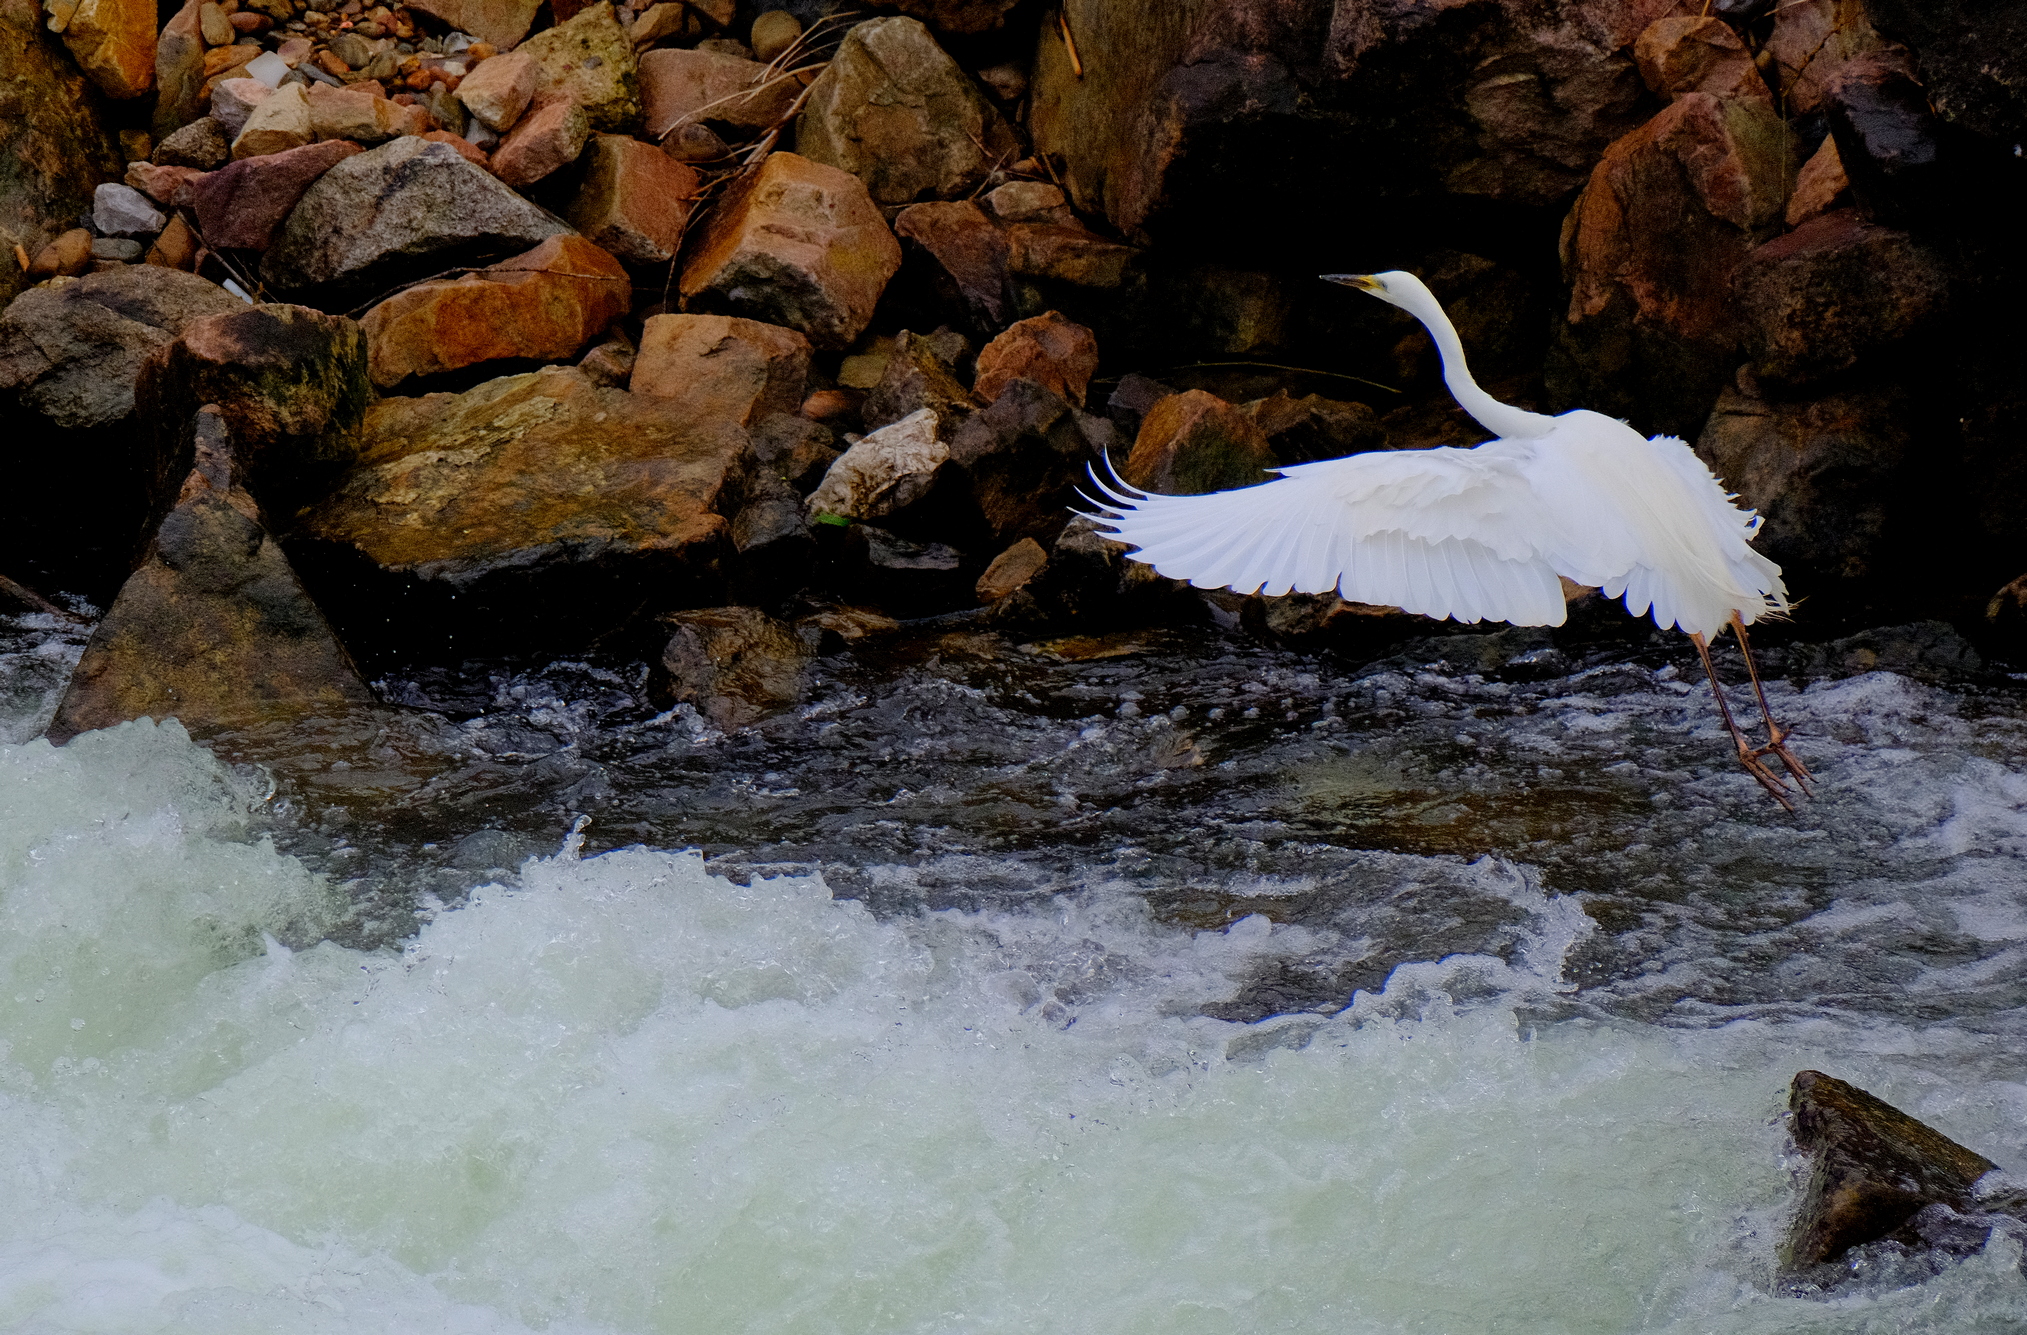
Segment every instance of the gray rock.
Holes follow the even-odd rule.
[[[877,204],[905,204],[921,199],[956,198],[969,194],[993,168],[1014,155],[1017,142],[1010,127],[918,20],[904,17],[874,19],[853,27],[813,87],[797,125],[797,149],[806,158],[858,174]]]
[[[830,515],[862,520],[889,516],[927,495],[951,451],[938,437],[938,418],[932,409],[924,409],[862,438],[839,458],[806,502],[811,516]]]
[[[841,454],[831,430],[821,424],[795,414],[771,413],[760,418],[751,428],[752,442],[757,463],[763,474],[779,478],[800,493],[805,494],[814,489]]]
[[[1098,420],[1080,417],[1060,395],[1033,380],[1015,379],[986,409],[972,415],[951,437],[950,466],[965,485],[998,547],[1025,537],[1051,537],[1076,498],[1075,489],[1086,464],[1101,457],[1083,427]]]
[[[213,91],[210,101],[210,116],[219,122],[228,139],[236,139],[256,106],[274,91],[257,79],[240,77],[223,81]]]
[[[158,266],[133,266],[39,286],[22,294],[0,314],[0,390],[15,393],[23,405],[67,431],[108,426],[127,418],[134,408],[134,388],[144,360],[156,349],[172,343],[188,323],[202,317],[245,309],[242,302],[205,278]]]
[[[852,602],[869,602],[901,617],[916,617],[950,610],[971,603],[970,582],[964,578],[962,554],[945,544],[913,542],[874,525],[855,524],[846,533],[841,570],[841,592]]]
[[[92,241],[91,252],[93,259],[129,264],[139,260],[144,252],[140,242],[129,238],[101,237]]]
[[[572,231],[564,221],[536,206],[443,143],[407,136],[348,158],[320,176],[297,205],[262,265],[262,277],[282,290],[360,296],[454,266],[487,262],[525,251],[545,239]]]
[[[177,130],[165,138],[157,145],[152,159],[157,165],[189,167],[207,171],[224,166],[230,159],[230,139],[222,122],[211,116],[204,116]]]
[[[371,62],[375,53],[369,43],[355,33],[345,32],[331,39],[328,45],[331,53],[353,70],[361,69]]]
[[[154,202],[139,190],[121,183],[106,183],[98,186],[94,192],[93,223],[102,236],[125,237],[155,236],[166,225],[167,219],[155,206]]]

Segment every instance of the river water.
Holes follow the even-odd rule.
[[[1586,645],[1523,631],[1426,641],[1364,666],[1194,630],[1030,646],[963,631],[823,659],[804,708],[732,736],[652,701],[632,664],[472,665],[382,681],[389,708],[193,741],[178,723],[131,723],[52,749],[34,737],[82,634],[34,616],[0,630],[0,1270],[0,1330],[34,1332],[1473,1332],[2013,1332],[2027,1327],[2021,1244],[2002,1234],[1966,1259],[1926,1264],[1877,1249],[1827,1292],[1783,1280],[1774,1259],[1794,1192],[1783,1112],[1788,1079],[1812,1066],[1858,1083],[2019,1173],[2027,1166],[2027,691],[2006,677],[1953,671],[1946,635],[1774,654],[1774,695],[1821,787],[1789,817],[1734,766],[1686,646],[1653,636]]]

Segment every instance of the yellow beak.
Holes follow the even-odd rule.
[[[1356,274],[1332,274],[1319,276],[1325,281],[1339,284],[1370,292],[1378,290],[1379,284],[1372,275]]]

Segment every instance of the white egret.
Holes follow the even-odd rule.
[[[1745,625],[1788,606],[1779,567],[1750,546],[1761,520],[1740,507],[1685,443],[1673,437],[1645,438],[1624,422],[1582,408],[1551,417],[1497,401],[1472,380],[1457,333],[1429,288],[1410,273],[1324,276],[1407,310],[1425,325],[1439,349],[1446,383],[1461,407],[1498,438],[1472,447],[1374,452],[1281,468],[1276,481],[1204,495],[1161,496],[1093,477],[1107,498],[1098,517],[1141,560],[1165,576],[1251,594],[1322,593],[1468,623],[1491,619],[1519,625],[1561,625],[1567,614],[1559,575],[1624,601],[1630,613],[1687,632],[1700,654],[1741,763],[1782,806],[1792,809],[1788,784],[1763,759],[1772,755],[1806,793],[1811,778],[1772,716],[1747,644]],[[1709,646],[1728,627],[1737,634],[1769,734],[1765,745],[1753,746],[1736,723],[1716,675]]]

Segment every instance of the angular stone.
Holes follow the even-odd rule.
[[[135,390],[142,416],[164,431],[202,405],[217,405],[236,433],[235,454],[241,480],[275,519],[286,519],[305,503],[322,495],[357,458],[359,426],[372,395],[367,373],[367,342],[359,322],[299,306],[264,303],[189,322],[176,342],[149,357]]]
[[[1901,56],[1884,53],[1849,60],[1827,85],[1823,109],[1855,199],[1868,215],[1880,220],[1949,219],[1953,197],[1943,148],[1944,128],[1930,106],[1927,95]]]
[[[876,203],[887,205],[968,195],[992,169],[1015,156],[1017,142],[1010,127],[917,19],[900,17],[869,20],[853,26],[813,86],[797,123],[797,151],[809,159],[859,175]]]
[[[119,176],[122,167],[114,140],[105,127],[103,98],[79,72],[58,38],[48,31],[34,5],[0,6],[0,235],[8,244],[0,245],[0,305],[11,299],[33,280],[12,257],[11,244],[18,244],[32,256],[72,228],[91,207],[96,185]]]
[[[80,0],[63,32],[63,40],[77,59],[79,68],[110,98],[127,99],[142,96],[154,86],[157,20],[154,0]]]
[[[970,603],[969,592],[964,576],[962,554],[946,544],[914,542],[871,524],[853,524],[845,533],[837,574],[845,596],[854,602],[870,602],[904,618],[930,615]]]
[[[590,123],[585,111],[567,97],[546,96],[520,118],[512,130],[491,154],[491,170],[500,180],[522,190],[576,160],[591,135]]]
[[[801,88],[795,79],[775,78],[766,65],[717,52],[664,48],[641,55],[639,64],[641,93],[645,107],[644,128],[649,136],[660,141],[684,126],[712,121],[746,130],[764,130],[778,123],[788,112]]]
[[[165,137],[156,147],[152,160],[158,165],[192,168],[205,171],[217,169],[230,161],[230,139],[225,133],[223,123],[208,115],[193,121]]]
[[[763,464],[755,476],[745,504],[732,519],[731,536],[740,561],[731,585],[740,599],[770,603],[792,595],[810,583],[810,573],[818,558],[818,546],[803,509],[802,497],[795,489]]]
[[[866,328],[882,290],[900,265],[900,246],[857,177],[785,152],[775,152],[715,209],[713,219],[684,268],[680,287],[687,307],[721,309],[801,330],[818,348],[845,349]]]
[[[195,235],[180,214],[173,217],[163,231],[152,243],[144,256],[143,263],[187,271],[194,270],[198,246]]]
[[[709,599],[716,567],[728,547],[727,511],[743,496],[753,464],[746,432],[735,424],[691,417],[666,400],[597,387],[577,368],[552,367],[485,383],[463,394],[383,399],[368,411],[361,462],[338,492],[304,516],[290,550],[341,626],[371,627],[405,652],[458,656],[533,644],[580,643],[635,616]]]
[[[501,50],[513,47],[525,37],[540,6],[540,0],[414,0],[410,8],[437,18],[452,29],[465,32],[479,40]]]
[[[1796,227],[1827,212],[1844,201],[1848,193],[1849,184],[1838,155],[1834,137],[1826,136],[1823,143],[1798,172],[1794,190],[1785,208],[1784,219],[1790,227]]]
[[[623,331],[615,328],[580,358],[578,365],[596,385],[602,388],[625,388],[631,376],[637,353],[636,347]]]
[[[178,718],[192,731],[372,702],[372,693],[264,525],[254,499],[237,485],[226,427],[215,411],[199,417],[194,466],[139,568],[128,578],[82,656],[47,736],[59,744],[81,732],[140,717]]]
[[[989,220],[977,204],[967,201],[917,203],[899,212],[893,226],[899,237],[915,243],[934,266],[935,282],[948,304],[961,305],[981,329],[999,330],[1005,322],[1009,249],[1005,234]]]
[[[972,411],[983,406],[984,400],[972,393],[957,376],[949,359],[939,353],[934,337],[923,337],[904,330],[898,335],[884,371],[862,405],[861,416],[867,431],[876,430],[928,408],[935,414],[939,432],[946,441]]]
[[[144,161],[129,163],[125,177],[125,183],[159,205],[174,206],[187,202],[187,187],[197,179],[208,174],[195,168],[163,166]]]
[[[1891,1236],[1918,1242],[1910,1226],[1923,1208],[1938,1204],[1963,1213],[1981,1212],[1973,1187],[1998,1165],[1863,1090],[1817,1071],[1798,1072],[1791,1086],[1792,1133],[1797,1145],[1814,1159],[1801,1204],[1782,1252],[1785,1265],[1798,1270],[1834,1260],[1852,1247]]]
[[[1774,9],[1772,28],[1763,42],[1788,115],[1804,115],[1821,110],[1828,86],[1851,60],[1877,52],[1884,43],[1867,16],[1869,11],[1885,0],[1788,0]]]
[[[640,265],[666,263],[676,256],[700,180],[695,170],[647,144],[625,136],[596,135],[586,150],[581,184],[564,217],[585,236],[625,263]]]
[[[565,95],[584,110],[594,131],[629,134],[640,124],[641,112],[638,66],[633,44],[615,17],[609,0],[600,0],[566,21],[531,37],[519,46],[518,51],[534,58],[541,70],[541,91]]]
[[[1752,371],[1761,380],[1789,387],[1817,382],[1898,347],[1933,324],[1947,308],[1950,276],[1941,260],[1905,232],[1871,225],[1849,209],[1823,215],[1753,251],[1740,268],[1734,282]]]
[[[229,139],[235,139],[242,132],[254,109],[272,95],[274,90],[258,80],[233,77],[219,82],[209,95],[210,117],[217,121]]]
[[[755,321],[723,316],[678,314],[651,316],[645,322],[630,381],[634,394],[681,400],[681,410],[702,420],[727,421],[747,427],[768,414],[793,414],[800,403],[808,375],[811,352],[809,341],[796,331]]]
[[[926,409],[863,437],[843,453],[805,503],[810,516],[832,515],[857,520],[882,519],[927,496],[951,450],[938,438],[936,413]]]
[[[1766,104],[1753,99],[1720,99],[1705,92],[1684,93],[1650,122],[1611,146],[1564,224],[1561,254],[1572,293],[1549,377],[1553,396],[1633,421],[1644,433],[1694,434],[1735,362],[1729,279],[1753,248],[1779,225],[1790,179],[1789,132]]]
[[[1044,182],[1015,180],[998,187],[984,195],[984,205],[995,219],[1006,224],[1022,222],[1041,222],[1060,223],[1072,221],[1073,217],[1061,188]]]
[[[1241,405],[1241,411],[1249,415],[1267,438],[1278,462],[1283,465],[1337,458],[1387,447],[1387,432],[1372,409],[1361,403],[1338,401],[1311,394],[1297,400],[1282,389],[1272,396]]]
[[[91,260],[92,232],[83,228],[75,228],[61,234],[36,254],[30,266],[29,277],[36,280],[57,276],[76,276],[85,272]]]
[[[269,249],[289,216],[313,185],[336,164],[364,151],[350,141],[337,140],[307,145],[283,152],[244,159],[190,181],[182,197],[192,209],[206,244],[215,248]]]
[[[1059,312],[1052,311],[1012,324],[979,353],[974,387],[979,396],[989,401],[996,398],[1014,379],[1026,379],[1043,384],[1079,408],[1083,406],[1091,376],[1095,374],[1099,360],[1096,339],[1089,329],[1064,318]]]
[[[531,203],[444,144],[407,136],[347,159],[320,177],[297,205],[263,264],[263,277],[280,288],[364,294],[453,266],[493,261],[570,230],[565,223]]]
[[[842,454],[834,445],[835,438],[829,428],[800,415],[774,413],[761,416],[753,427],[752,439],[759,470],[763,475],[777,477],[799,495],[813,491],[830,467]]]
[[[67,431],[105,427],[124,421],[134,408],[134,386],[144,360],[157,348],[171,343],[189,322],[207,315],[243,309],[242,302],[206,279],[154,266],[136,266],[29,289],[0,313],[0,389],[18,395],[21,403]]]
[[[1641,33],[1633,51],[1642,76],[1651,91],[1667,99],[1685,92],[1705,92],[1721,97],[1772,98],[1746,46],[1729,25],[1717,18],[1673,16],[1657,20]]]
[[[156,97],[152,127],[156,140],[165,140],[203,115],[204,43],[200,30],[199,0],[188,0],[164,25],[156,40],[154,75]],[[179,165],[215,166],[219,163],[190,162]]]
[[[471,114],[490,129],[501,133],[509,128],[529,106],[541,81],[541,70],[533,56],[525,52],[506,52],[492,57],[476,66],[460,81],[455,95]]]
[[[166,223],[166,218],[146,195],[129,185],[109,183],[98,186],[94,194],[93,223],[101,235],[133,237],[156,235]]]
[[[423,140],[446,144],[468,162],[484,170],[490,171],[490,157],[463,137],[443,130],[430,130],[420,136]]]
[[[1014,279],[1104,290],[1122,286],[1139,249],[1113,242],[1076,223],[1064,224],[1022,223],[1007,228],[1009,275]]]
[[[1990,6],[1967,0],[1866,0],[1861,12],[1914,51],[1922,84],[1929,91],[1933,107],[1943,118],[1972,132],[2009,145],[2027,135],[2027,16],[2012,6]],[[1849,9],[1861,10],[1858,0],[1844,0]]]
[[[1873,388],[1827,395],[1805,402],[1770,402],[1733,386],[1721,394],[1696,445],[1698,455],[1764,520],[1754,547],[1781,566],[1788,580],[1842,611],[1862,611],[1852,603],[1890,603],[1913,567],[1896,545],[1905,524],[1915,418],[1904,390]]]
[[[1033,381],[1016,379],[1003,388],[991,405],[969,417],[950,439],[950,467],[970,497],[994,545],[1002,545],[1029,536],[1047,540],[1061,528],[1087,464],[1102,457],[1068,403],[1054,391]]]
[[[235,161],[282,152],[312,143],[316,138],[309,96],[301,84],[289,84],[280,87],[253,109],[240,133],[234,138],[232,150]]]
[[[1042,571],[1049,559],[1046,550],[1032,538],[1023,538],[997,556],[976,583],[974,590],[981,603],[993,603],[1014,593]]]
[[[404,126],[403,108],[376,93],[376,87],[335,88],[319,83],[308,87],[308,100],[312,130],[317,140],[347,139],[366,147],[382,143],[400,134]]]
[[[1135,488],[1163,494],[1199,494],[1252,485],[1271,479],[1263,470],[1279,466],[1264,434],[1251,418],[1216,396],[1200,390],[1190,390],[1159,401],[1146,415],[1121,475]]]
[[[362,321],[371,349],[371,378],[383,391],[412,376],[425,376],[500,361],[559,361],[575,357],[627,311],[632,290],[626,271],[606,253],[580,236],[554,237],[529,252],[458,279],[427,282],[405,289],[373,307]]]
[[[661,654],[656,696],[665,703],[690,703],[716,727],[730,732],[797,703],[803,691],[807,665],[814,656],[812,644],[792,627],[752,607],[724,607],[672,614],[667,618],[677,629]]]

